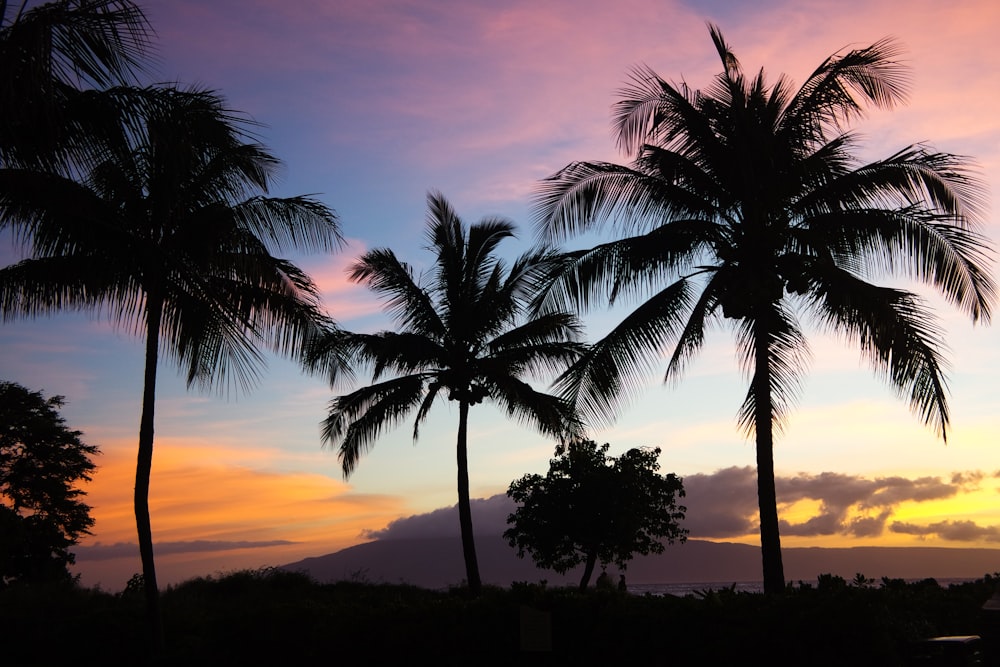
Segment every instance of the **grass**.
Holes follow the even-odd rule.
[[[579,593],[574,589],[516,583],[508,589],[487,588],[479,599],[469,599],[464,590],[434,591],[409,586],[350,582],[320,584],[301,574],[268,569],[194,579],[166,589],[162,596],[167,654],[152,662],[144,652],[143,598],[131,587],[119,595],[69,586],[0,589],[0,623],[6,637],[0,665],[296,665],[340,663],[352,655],[365,656],[364,664],[589,665],[621,664],[668,665],[768,664],[775,665],[903,665],[911,642],[936,635],[989,634],[989,620],[981,609],[1000,583],[999,575],[945,588],[935,582],[871,581],[859,576],[853,583],[825,574],[815,584],[792,587],[781,598],[721,589],[684,597],[623,595],[614,590]],[[550,641],[551,651],[522,651],[522,632],[545,644]]]

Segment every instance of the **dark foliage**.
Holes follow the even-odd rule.
[[[75,561],[70,549],[93,525],[88,506],[80,499],[86,493],[74,486],[81,481],[88,481],[95,466],[90,458],[98,453],[97,447],[85,444],[80,437],[83,433],[68,428],[58,410],[63,404],[63,396],[46,397],[15,383],[0,381],[0,587],[16,582],[31,583],[71,579],[67,566]]]
[[[130,0],[57,0],[41,3],[30,3],[19,0],[0,0],[0,106],[0,165],[44,166],[60,170],[80,161],[95,148],[94,137],[103,125],[102,114],[91,92],[111,85],[134,83],[147,68],[153,32],[139,6]]]
[[[512,482],[506,494],[519,505],[506,521],[513,525],[503,535],[521,558],[528,551],[538,566],[563,573],[582,563],[586,565],[580,583],[581,590],[586,588],[597,561],[603,566],[613,563],[623,570],[635,554],[663,553],[663,538],[668,544],[677,539],[685,541],[687,531],[679,526],[687,508],[677,505],[676,499],[684,496],[682,480],[672,473],[658,475],[660,449],[630,449],[619,457],[607,457],[608,444],[600,445],[593,441],[576,441],[557,447],[546,476],[531,474]]]
[[[627,595],[612,591],[579,592],[574,589],[519,583],[506,590],[486,587],[478,599],[456,591],[433,591],[409,586],[347,582],[320,585],[301,574],[269,569],[196,579],[168,589],[163,596],[169,646],[159,665],[296,665],[330,661],[331,651],[349,647],[368,664],[408,663],[446,665],[470,664],[485,665],[731,664],[904,666],[912,642],[935,635],[979,634],[987,639],[995,622],[981,610],[1000,582],[997,575],[945,588],[930,580],[914,583],[884,579],[879,585],[853,586],[836,577],[824,577],[816,584],[791,587],[782,598],[722,589],[684,597]],[[53,585],[43,590],[17,589],[0,590],[0,623],[7,633],[5,665],[138,665],[144,638],[141,597]],[[528,612],[549,622],[551,651],[522,651],[522,617]]]

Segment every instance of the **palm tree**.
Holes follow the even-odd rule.
[[[122,125],[123,136],[109,145],[107,156],[79,180],[36,170],[0,169],[0,230],[10,225],[27,250],[30,258],[0,270],[0,306],[4,319],[42,314],[68,308],[104,311],[113,321],[145,335],[145,370],[134,501],[138,535],[154,650],[163,646],[148,502],[154,435],[155,384],[161,350],[186,372],[188,384],[249,386],[258,378],[264,359],[258,348],[265,345],[280,353],[294,353],[321,322],[317,290],[311,279],[290,261],[273,257],[272,252],[299,247],[331,249],[341,241],[334,212],[312,198],[269,198],[265,194],[278,161],[251,138],[249,123],[228,109],[215,92],[166,88],[108,90],[107,95],[129,97],[126,107],[142,111],[140,117]]]
[[[0,1],[0,104],[0,166],[40,164],[53,168],[68,157],[80,158],[80,151],[93,146],[93,127],[104,119],[103,114],[87,108],[94,100],[91,91],[117,84],[133,84],[144,70],[152,31],[141,9],[132,0],[56,0],[28,8],[27,1],[16,2]]]
[[[479,595],[481,582],[473,539],[467,449],[469,408],[488,399],[501,407],[508,415],[536,426],[542,433],[556,437],[580,434],[580,426],[565,400],[534,390],[523,378],[537,371],[561,371],[581,354],[576,317],[558,310],[533,318],[524,318],[525,310],[540,288],[558,256],[543,249],[524,254],[509,267],[495,255],[498,244],[515,233],[509,220],[486,218],[466,229],[442,194],[429,194],[428,236],[436,262],[426,285],[415,277],[412,268],[387,249],[370,250],[352,266],[350,276],[385,299],[385,307],[399,325],[398,330],[365,335],[332,330],[311,351],[308,369],[330,374],[332,382],[350,359],[371,365],[373,384],[333,399],[321,432],[324,442],[337,447],[345,479],[382,432],[416,410],[413,437],[418,438],[419,428],[436,399],[443,395],[459,404],[457,443],[458,505],[467,581],[471,594]]]
[[[739,414],[740,426],[755,436],[764,585],[769,594],[784,590],[773,466],[773,439],[797,393],[808,349],[800,317],[854,341],[874,367],[944,439],[949,425],[941,329],[922,298],[911,291],[874,284],[876,277],[896,274],[929,284],[974,320],[988,321],[996,287],[986,271],[991,255],[986,239],[977,233],[983,194],[965,159],[914,144],[884,159],[862,165],[853,155],[858,138],[844,128],[870,105],[889,108],[903,99],[907,74],[896,59],[900,49],[889,39],[827,58],[796,91],[785,76],[769,87],[762,71],[748,78],[717,27],[709,28],[724,69],[705,91],[666,82],[647,67],[636,68],[615,109],[619,144],[636,157],[630,166],[593,162],[572,163],[542,183],[536,198],[539,234],[548,241],[595,229],[607,219],[624,237],[572,254],[572,261],[546,298],[552,305],[584,307],[605,293],[612,303],[622,296],[649,296],[558,381],[563,395],[575,401],[586,417],[612,419],[617,399],[639,390],[638,371],[653,367],[663,351],[670,351],[665,378],[674,380],[703,344],[707,326],[730,320],[750,385]]]

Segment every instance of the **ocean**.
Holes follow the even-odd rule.
[[[763,582],[759,581],[752,582],[732,582],[728,583],[716,582],[663,583],[659,584],[627,584],[627,589],[630,594],[639,595],[671,595],[681,597],[690,594],[696,594],[702,591],[727,589],[735,585],[735,591],[758,593],[763,592]]]
[[[700,593],[713,590],[717,591],[734,587],[735,591],[740,592],[759,593],[763,592],[763,581],[749,581],[747,582],[698,582],[647,584],[627,584],[628,592],[635,595],[671,595],[681,597],[691,594],[696,595]],[[975,581],[975,578],[943,578],[934,580],[942,587],[946,588],[951,585]],[[873,585],[877,587],[881,585],[881,580],[876,580]],[[923,579],[907,580],[907,583],[915,583]]]

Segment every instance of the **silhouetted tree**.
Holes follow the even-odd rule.
[[[428,237],[435,264],[425,284],[415,277],[412,269],[387,248],[368,251],[351,269],[351,280],[364,284],[385,300],[386,309],[398,323],[398,329],[366,335],[333,330],[313,348],[307,368],[331,374],[331,382],[348,361],[371,366],[373,384],[333,399],[322,432],[324,442],[337,447],[345,478],[351,474],[362,454],[372,447],[380,434],[415,410],[414,438],[436,399],[443,395],[458,403],[459,417],[457,438],[458,504],[467,581],[471,594],[478,595],[482,586],[474,545],[469,490],[467,447],[469,409],[487,399],[511,416],[535,426],[543,433],[554,437],[579,434],[580,426],[566,401],[533,389],[524,379],[537,371],[560,372],[578,357],[584,347],[575,341],[579,328],[575,316],[558,311],[531,318],[525,317],[526,308],[553,267],[554,255],[542,249],[524,254],[509,266],[495,254],[499,242],[514,235],[514,227],[508,220],[487,217],[467,229],[442,194],[429,194]]]
[[[295,248],[333,249],[341,241],[336,216],[324,205],[308,197],[276,198],[264,196],[278,162],[250,133],[251,124],[229,109],[215,92],[166,88],[114,89],[103,94],[129,98],[126,107],[139,113],[122,124],[119,137],[108,143],[106,157],[76,181],[51,172],[0,169],[0,229],[11,225],[25,244],[30,258],[0,270],[0,306],[4,319],[44,314],[63,309],[95,309],[145,337],[145,367],[135,489],[135,512],[149,616],[156,651],[162,643],[148,499],[154,437],[155,385],[161,349],[186,372],[188,385],[252,385],[265,361],[258,347],[265,346],[279,353],[295,354],[324,318],[319,310],[319,295],[311,279],[292,262],[272,256],[272,252]]]
[[[114,114],[104,114],[100,97],[93,94],[94,90],[117,84],[133,84],[144,68],[145,58],[150,52],[151,29],[138,5],[130,0],[57,0],[28,7],[29,2],[0,0],[0,162],[0,166],[42,165],[51,170],[64,167],[68,158],[79,160],[94,146],[96,129],[116,120]]]
[[[949,420],[943,364],[943,332],[922,298],[912,291],[873,283],[879,277],[898,275],[928,283],[974,320],[988,320],[995,295],[987,240],[977,232],[983,205],[982,185],[970,175],[966,159],[914,144],[882,160],[861,164],[853,157],[858,140],[845,127],[864,113],[866,104],[889,108],[903,99],[907,77],[891,39],[827,58],[796,91],[785,76],[768,86],[763,71],[748,77],[716,26],[709,28],[724,69],[706,90],[668,83],[647,67],[636,68],[614,111],[619,144],[636,157],[630,167],[600,162],[573,162],[542,183],[537,199],[540,236],[552,240],[597,229],[607,219],[624,237],[577,253],[548,296],[553,307],[586,307],[644,294],[650,295],[559,380],[560,391],[576,403],[585,417],[610,420],[621,400],[644,386],[638,376],[668,352],[666,379],[676,378],[703,344],[706,327],[726,319],[734,326],[740,358],[751,382],[738,418],[748,434],[755,434],[764,585],[769,594],[784,591],[774,480],[773,438],[796,395],[808,352],[800,315],[856,343],[879,374],[908,399],[914,411],[945,438]]]
[[[682,480],[672,473],[658,475],[660,449],[633,448],[618,457],[607,457],[608,444],[598,445],[592,441],[575,441],[557,447],[547,475],[529,474],[511,483],[507,494],[519,505],[506,521],[513,526],[504,532],[504,537],[522,559],[527,551],[540,567],[563,573],[582,563],[585,567],[580,582],[580,591],[586,589],[598,561],[604,566],[614,562],[622,571],[636,554],[663,553],[663,538],[669,544],[686,540],[687,530],[679,527],[687,508],[676,503],[684,494]]]
[[[73,579],[66,567],[74,562],[74,556],[69,550],[95,524],[89,513],[90,507],[80,499],[87,494],[74,486],[80,481],[90,481],[95,466],[90,458],[98,453],[98,447],[83,443],[80,431],[69,430],[58,410],[65,404],[62,396],[45,397],[16,383],[0,381],[0,587],[15,581],[32,583]]]

